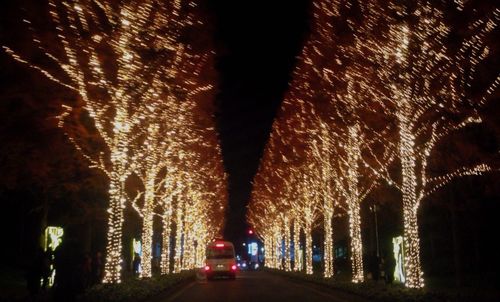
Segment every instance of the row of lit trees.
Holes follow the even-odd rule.
[[[292,223],[296,258],[300,231],[305,232],[305,272],[312,273],[311,228],[319,217],[324,217],[325,247],[325,278],[334,274],[332,246],[332,218],[338,209],[344,209],[349,217],[351,262],[354,283],[364,281],[361,232],[360,204],[368,193],[382,181],[398,189],[402,196],[404,230],[406,286],[416,288],[425,286],[421,267],[417,212],[422,200],[457,177],[482,174],[493,169],[485,163],[457,169],[444,175],[431,175],[428,164],[437,144],[452,132],[481,121],[478,111],[496,92],[500,83],[498,70],[487,71],[483,68],[494,56],[490,43],[500,20],[500,8],[490,5],[475,6],[474,1],[355,1],[317,0],[313,2],[311,32],[299,59],[292,83],[276,120],[256,177],[248,217],[267,245],[268,266],[283,267],[288,269],[289,249],[281,250],[282,239],[287,246]]]
[[[172,258],[174,272],[200,264],[206,243],[220,232],[225,208],[225,178],[219,146],[214,126],[211,90],[213,79],[213,52],[208,44],[201,43],[200,34],[206,31],[197,3],[191,0],[159,1],[155,0],[114,2],[76,0],[64,1],[48,0],[49,27],[54,29],[43,33],[29,20],[22,20],[30,26],[33,44],[45,58],[43,62],[36,61],[4,45],[4,51],[18,61],[40,72],[51,80],[74,91],[81,99],[75,104],[67,104],[59,117],[61,127],[65,129],[69,139],[94,168],[101,170],[109,181],[108,226],[104,283],[120,283],[123,256],[122,233],[125,207],[132,206],[142,218],[142,277],[151,277],[154,216],[161,217],[163,234],[161,268],[162,273],[169,273]],[[131,176],[135,176],[142,181],[142,189],[134,196],[127,184]],[[89,133],[94,133],[97,139],[89,140]]]

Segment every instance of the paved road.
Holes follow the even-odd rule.
[[[367,301],[357,297],[308,283],[303,283],[266,272],[259,271],[257,272],[243,272],[238,275],[236,280],[229,280],[225,279],[209,281],[204,280],[199,280],[186,285],[175,292],[169,297],[161,301],[164,302],[222,302],[226,301],[231,302],[265,302],[269,301],[276,302],[282,301],[291,302],[295,301],[299,302],[322,302],[326,301],[345,302],[358,302]]]

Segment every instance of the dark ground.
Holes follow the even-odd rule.
[[[288,278],[262,271],[255,272],[243,272],[239,274],[236,280],[223,279],[206,282],[204,279],[193,282],[181,288],[171,296],[161,302],[169,302],[173,301],[180,302],[193,302],[197,301],[210,302],[236,301],[240,302],[261,301],[285,301],[289,302],[298,301],[302,302],[327,301],[342,301],[357,302],[366,301],[356,296],[348,295],[344,293],[316,286],[308,283],[293,281]]]

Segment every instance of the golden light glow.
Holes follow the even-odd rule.
[[[81,105],[65,105],[59,117],[59,126],[65,129],[68,138],[90,163],[90,167],[100,169],[109,181],[108,224],[104,283],[117,283],[121,282],[122,256],[122,229],[124,221],[124,210],[129,204],[143,219],[142,234],[143,252],[141,277],[150,277],[152,273],[153,219],[155,215],[161,216],[163,225],[162,273],[169,273],[170,257],[174,257],[174,272],[201,264],[206,243],[221,232],[226,201],[225,180],[212,110],[205,104],[212,102],[210,77],[203,73],[212,72],[213,52],[195,49],[191,44],[193,37],[184,36],[192,29],[203,29],[203,21],[199,17],[196,1],[134,1],[117,4],[106,1],[63,1],[49,0],[49,13],[55,28],[55,36],[45,41],[39,38],[30,21],[25,19],[33,34],[33,45],[52,63],[50,67],[35,65],[11,48],[3,45],[3,50],[15,60],[40,72],[49,79],[76,92],[80,98]],[[100,139],[100,144],[91,143],[72,126],[75,120],[81,120],[82,109],[88,114]],[[133,198],[129,196],[126,181],[133,173],[141,179],[144,189]],[[172,233],[176,236],[173,247],[169,246]],[[172,247],[174,255],[169,254]]]
[[[494,6],[480,14],[462,13],[473,8],[464,1],[455,1],[455,10],[432,1],[403,2],[399,1],[313,0],[311,31],[299,57],[290,86],[272,128],[271,134],[253,184],[252,198],[249,207],[248,220],[265,239],[267,235],[266,229],[279,223],[279,213],[286,213],[293,224],[294,255],[298,256],[299,229],[305,232],[306,273],[311,273],[311,244],[310,233],[321,217],[324,231],[325,278],[334,275],[332,255],[332,219],[345,211],[349,217],[350,245],[353,282],[364,282],[360,208],[362,200],[381,182],[399,189],[402,194],[404,233],[406,286],[412,288],[424,288],[423,272],[420,261],[420,243],[417,217],[419,206],[423,199],[456,178],[469,175],[480,175],[493,169],[482,162],[471,167],[462,167],[441,176],[431,174],[428,163],[434,149],[448,135],[472,124],[482,123],[477,110],[487,102],[500,85],[500,74],[494,74],[491,80],[482,79],[482,87],[474,87],[481,63],[491,56],[493,48],[488,45],[500,20],[500,8]],[[468,24],[461,29],[449,23],[448,13],[463,17]],[[449,43],[451,36],[455,42],[454,46]],[[296,264],[293,270],[301,270]]]

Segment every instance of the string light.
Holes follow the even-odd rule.
[[[52,42],[39,39],[30,21],[25,20],[33,34],[33,44],[56,68],[52,69],[33,64],[8,46],[2,46],[3,50],[15,60],[40,72],[49,79],[76,92],[80,96],[83,108],[91,118],[104,147],[96,152],[65,122],[71,118],[80,120],[78,106],[63,105],[63,114],[58,116],[59,126],[65,128],[68,138],[90,163],[90,167],[100,169],[109,178],[108,224],[104,283],[117,283],[121,282],[122,256],[122,230],[125,208],[129,203],[143,219],[142,238],[143,250],[142,277],[151,277],[151,269],[154,215],[161,215],[163,226],[162,273],[169,273],[172,226],[177,227],[174,251],[175,271],[201,264],[205,244],[221,232],[227,195],[225,191],[225,176],[211,112],[206,111],[206,102],[212,99],[206,92],[212,89],[211,83],[205,83],[201,74],[211,63],[212,52],[196,54],[180,35],[185,33],[187,28],[204,24],[196,16],[197,4],[193,1],[134,1],[117,5],[104,1],[61,1],[49,0],[49,14],[57,32],[55,38],[63,51],[57,51]],[[136,174],[143,180],[144,190],[131,200],[127,194],[126,181],[131,174]],[[164,180],[158,182],[164,170],[168,170]],[[163,208],[163,214],[155,213],[156,208]],[[193,242],[197,242],[197,252],[193,251]],[[179,245],[184,237],[184,248]],[[141,197],[145,201],[139,206]]]
[[[433,149],[440,140],[451,132],[481,120],[473,116],[458,124],[446,118],[450,113],[458,116],[466,114],[468,105],[481,106],[498,86],[498,76],[478,99],[472,99],[468,92],[477,73],[476,66],[485,59],[487,53],[486,36],[498,25],[500,9],[496,8],[489,14],[474,21],[470,31],[456,50],[448,48],[446,40],[452,30],[446,23],[445,13],[438,7],[427,1],[422,1],[417,9],[394,5],[390,8],[409,20],[399,24],[394,22],[389,31],[390,42],[378,49],[386,59],[385,68],[380,72],[382,78],[387,81],[390,102],[394,104],[399,130],[399,143],[398,150],[402,173],[401,190],[403,197],[403,213],[404,225],[406,286],[413,288],[420,288],[424,286],[423,272],[420,261],[420,242],[418,230],[417,211],[423,198],[457,177],[468,175],[478,175],[491,169],[482,163],[472,168],[460,168],[456,171],[440,177],[434,177],[429,181],[427,163]],[[457,2],[459,11],[463,9],[463,2]],[[440,87],[431,87],[431,83],[440,82]]]
[[[282,216],[283,218],[283,222],[284,242],[284,269],[287,271],[291,271],[290,252],[291,254],[290,248],[291,244],[290,241],[290,233],[291,227],[289,223],[289,218],[286,214]]]
[[[318,218],[315,208],[323,215],[325,238],[325,278],[333,274],[331,255],[331,221],[336,209],[346,209],[349,217],[353,282],[362,282],[364,278],[360,221],[360,203],[382,179],[402,192],[405,251],[406,287],[419,288],[424,286],[423,271],[421,265],[417,213],[421,200],[458,177],[481,174],[493,170],[487,164],[459,168],[444,175],[431,177],[427,164],[435,146],[451,133],[481,121],[476,109],[485,104],[500,85],[500,75],[496,75],[480,94],[472,92],[479,64],[491,55],[491,49],[487,44],[490,35],[498,28],[500,9],[495,7],[483,15],[473,14],[467,30],[455,37],[459,45],[455,49],[448,46],[448,38],[454,29],[447,24],[448,19],[440,2],[420,1],[415,5],[397,1],[331,1],[315,0],[313,4],[311,32],[299,57],[292,81],[273,126],[271,134],[254,181],[248,217],[256,226],[257,233],[278,221],[276,212],[261,210],[273,206],[291,215],[294,231],[293,240],[297,264],[299,233],[302,228],[306,236],[306,272],[311,273],[309,262],[311,222]],[[467,8],[464,1],[455,1],[457,12],[446,11],[459,14]],[[388,171],[400,165],[400,176]],[[465,117],[459,123],[451,115]]]

